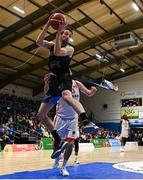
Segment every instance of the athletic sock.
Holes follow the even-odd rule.
[[[89,122],[87,114],[84,112],[80,114],[79,117],[79,118],[81,122],[84,126],[88,124],[89,124]]]
[[[65,158],[63,161],[62,168],[66,167],[67,161]]]
[[[53,130],[51,133],[57,145],[58,144],[61,142],[61,139],[56,130]]]

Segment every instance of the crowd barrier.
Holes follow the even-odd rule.
[[[79,143],[79,146],[80,152],[86,152],[89,151],[87,152],[92,151],[94,150],[94,146],[93,143]]]
[[[138,148],[138,142],[127,142],[126,145],[126,149],[129,150],[133,150],[131,149],[137,150]]]
[[[9,144],[5,146],[3,151],[6,152],[14,152],[27,151],[31,151],[38,150],[38,145],[36,144],[15,144],[9,145]]]
[[[27,151],[31,151],[38,150],[39,148],[37,143],[35,144],[8,144],[5,146],[3,151],[6,152],[12,152]],[[51,138],[41,138],[42,145],[42,149],[47,150],[52,149],[52,142]],[[0,147],[0,153],[1,151],[1,145]]]
[[[101,138],[96,138],[92,139],[92,142],[95,148],[107,147],[120,146],[121,144],[119,139],[115,139]]]
[[[118,139],[108,139],[109,143],[111,147],[120,146],[121,146],[121,141]]]
[[[94,138],[91,143],[80,143],[80,149],[86,149],[87,151],[87,148],[90,149],[105,147],[110,147],[121,146],[121,143],[119,139],[115,139],[101,138]],[[38,148],[38,144],[13,144],[11,145],[6,145],[3,151],[8,152],[27,151],[32,151],[40,149]],[[44,150],[48,150],[52,149],[52,142],[51,138],[43,138],[41,139],[42,145],[42,149]],[[136,146],[137,148],[137,142],[127,142],[126,146],[130,148],[131,146],[131,148]],[[1,150],[1,145],[0,147],[0,152]]]
[[[41,138],[42,144],[43,149],[45,150],[52,149],[53,145],[52,147],[52,139],[50,138]]]

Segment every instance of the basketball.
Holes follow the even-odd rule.
[[[55,13],[50,19],[50,25],[51,25],[53,29],[58,30],[59,26],[59,23],[63,21],[66,21],[66,18],[64,14],[60,13]]]

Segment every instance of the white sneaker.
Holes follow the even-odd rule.
[[[66,167],[65,167],[61,169],[61,172],[62,176],[69,176],[69,172],[67,171]]]
[[[75,164],[79,164],[81,163],[77,160],[75,160],[74,162]]]
[[[61,141],[59,145],[55,148],[51,156],[52,159],[55,159],[61,155],[61,154],[64,150],[68,144],[68,142],[66,141]]]
[[[124,147],[121,147],[120,150],[122,152],[124,152]]]
[[[94,124],[93,122],[89,122],[89,124],[87,124],[84,128],[83,126],[82,132],[86,134],[89,133],[94,134],[98,132],[99,128],[99,127]]]

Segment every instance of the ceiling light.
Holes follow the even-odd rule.
[[[120,68],[121,73],[122,72],[124,72],[126,71],[122,68]]]
[[[106,58],[103,58],[102,62],[108,62],[110,61]]]
[[[139,11],[139,8],[136,3],[133,3],[132,6],[136,11]]]
[[[98,54],[96,54],[96,57],[100,59],[102,58],[102,56]]]
[[[137,45],[129,46],[129,49],[138,47],[138,43]]]
[[[24,11],[18,7],[17,6],[13,6],[13,10],[14,9],[19,12],[23,14],[25,14],[25,11]]]

